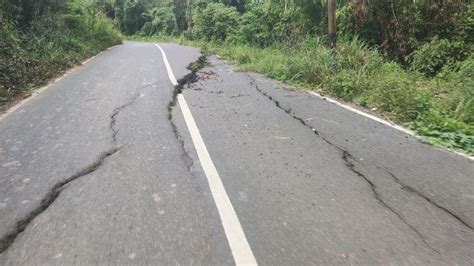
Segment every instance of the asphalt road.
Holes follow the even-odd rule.
[[[186,67],[200,56],[198,49],[161,43],[166,59],[156,44],[127,42],[106,51],[61,79],[5,117],[0,122],[0,265],[80,264],[175,264],[224,265],[239,263],[257,263],[263,265],[352,264],[451,265],[474,265],[474,161],[451,152],[425,144],[405,133],[307,93],[280,89],[281,85],[259,74],[240,72],[215,56],[208,56],[209,65],[197,72],[195,82],[175,87],[172,79],[191,82],[192,76]]]

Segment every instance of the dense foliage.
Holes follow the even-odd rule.
[[[81,60],[98,52],[110,46],[121,42],[121,35],[114,27],[114,23],[98,9],[83,4],[79,1],[61,0],[38,1],[34,0],[5,0],[1,2],[0,17],[0,105],[29,88],[43,84],[60,72],[76,64]]]
[[[193,20],[194,26],[191,31],[193,36],[201,36],[201,39],[208,41],[212,40],[219,41],[224,41],[234,29],[235,25],[238,24],[239,19],[239,15],[234,7],[227,7],[221,3],[211,3],[204,9],[198,8],[194,10],[193,15]]]

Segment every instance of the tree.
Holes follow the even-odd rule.
[[[123,5],[123,9],[121,13],[121,18],[119,19],[121,23],[121,27],[125,34],[131,35],[136,33],[141,30],[145,22],[144,18],[143,18],[142,14],[146,11],[144,5],[140,2],[136,0],[125,0]]]
[[[334,0],[329,0],[328,3],[328,32],[329,44],[331,48],[335,48],[336,46],[336,13],[335,15],[336,9],[336,1]]]
[[[142,32],[147,35],[157,35],[155,34],[171,35],[175,34],[177,30],[177,21],[174,13],[172,7],[168,6],[163,6],[159,7],[155,7],[143,13],[143,17],[144,17],[146,21],[142,29]]]
[[[233,30],[235,30],[239,20],[239,13],[237,12],[235,7],[227,7],[221,3],[209,3],[204,9],[198,8],[195,9],[192,16],[194,25],[192,32],[193,37],[201,39],[221,41],[225,40]]]
[[[14,21],[19,28],[22,28],[30,25],[32,21],[47,14],[56,14],[61,12],[67,9],[68,0],[44,0],[40,1],[36,0],[2,0],[0,6],[1,7],[0,12],[8,19]]]

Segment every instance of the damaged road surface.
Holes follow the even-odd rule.
[[[152,44],[128,42],[103,53],[61,80],[0,122],[0,183],[0,228],[1,250],[0,265],[56,264],[60,265],[121,264],[156,264],[165,265],[181,263],[224,265],[233,261],[207,184],[197,178],[189,170],[189,163],[183,159],[185,154],[169,120],[168,103],[173,100],[174,87],[170,82],[159,50]],[[199,57],[198,49],[167,45],[166,49],[186,52],[186,58],[175,57],[174,66],[178,76],[188,74],[187,65]]]
[[[198,49],[171,44],[163,44],[158,47],[151,43],[127,42],[101,54],[58,81],[0,121],[0,265],[143,264],[163,265],[176,264],[231,265],[237,263],[256,263],[264,265],[349,264],[399,264],[474,265],[474,164],[472,160],[442,149],[427,145],[404,133],[307,93],[280,89],[281,85],[258,74],[239,72],[213,55],[207,58],[209,64],[194,74],[186,68],[200,57]]]

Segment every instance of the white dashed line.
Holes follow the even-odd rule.
[[[225,233],[236,265],[257,265],[255,258],[246,237],[237,215],[227,194],[221,179],[207,149],[183,94],[178,94],[177,99],[183,115],[186,124],[190,134],[200,162],[208,181],[210,189],[218,210]],[[171,83],[176,86],[178,84],[164,51],[158,44],[154,44],[160,49]]]

